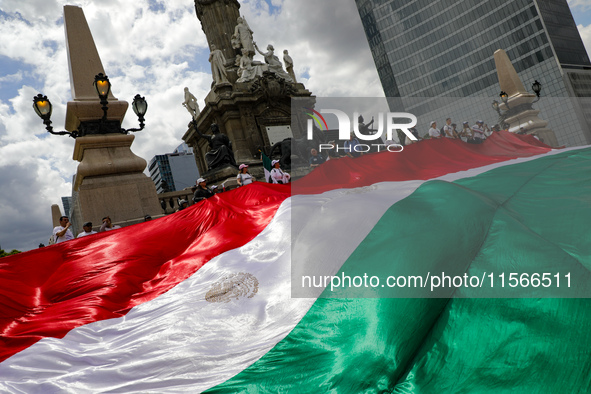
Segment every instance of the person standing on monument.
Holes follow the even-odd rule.
[[[252,183],[253,179],[252,175],[248,173],[248,165],[244,164],[239,165],[239,171],[240,171],[237,175],[237,182],[239,186],[245,186]]]
[[[217,49],[215,45],[211,43],[211,52],[209,56],[209,61],[211,64],[212,76],[214,81],[216,85],[222,83],[228,82],[227,77],[227,72],[224,65],[226,61],[225,57],[223,53],[220,49]]]
[[[428,132],[429,137],[433,139],[434,138],[439,138],[441,137],[441,133],[440,132],[437,128],[437,125],[435,121],[432,121],[430,124],[430,128]]]
[[[92,230],[92,222],[87,222],[83,224],[83,231],[78,234],[77,237],[78,238],[94,234],[97,234],[97,232]]]
[[[102,219],[102,224],[98,231],[99,233],[113,230],[122,228],[118,225],[116,225],[112,224],[111,218],[108,216]]]
[[[480,144],[484,141],[485,137],[485,131],[483,127],[484,123],[482,120],[478,120],[472,127],[471,129],[473,137],[471,141],[468,141],[475,144]]]
[[[60,225],[53,228],[53,233],[54,243],[59,243],[74,239],[74,236],[70,229],[71,225],[67,216],[61,216],[59,220]]]
[[[279,160],[273,160],[272,163],[272,167],[273,167],[270,173],[270,177],[272,181],[272,183],[277,184],[284,184],[289,183],[290,179],[290,175],[288,173],[284,172],[280,169],[280,164]]]
[[[325,162],[325,158],[323,156],[319,155],[317,150],[313,148],[312,148],[310,152],[309,163],[310,163],[310,167],[313,168],[317,167],[321,164]]]
[[[196,181],[197,185],[197,188],[194,194],[193,201],[196,203],[205,199],[212,197],[214,194],[207,186],[206,181],[204,178],[200,178]]]
[[[284,53],[283,59],[287,73],[288,73],[295,83],[296,81],[297,83],[296,78],[293,68],[294,64],[293,65],[293,60],[289,54],[287,49],[286,48],[283,52],[283,55]]]
[[[178,201],[179,208],[174,212],[178,212],[187,208],[188,206],[188,201],[183,199],[182,199]]]

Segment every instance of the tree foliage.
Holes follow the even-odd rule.
[[[5,257],[7,256],[16,254],[21,253],[21,251],[14,249],[12,251],[8,252],[6,252],[2,249],[0,249],[0,259],[1,257]]]

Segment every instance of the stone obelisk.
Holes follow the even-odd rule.
[[[519,132],[522,127],[528,134],[534,134],[543,139],[546,144],[554,147],[558,147],[558,142],[554,133],[551,129],[547,128],[548,122],[539,118],[538,115],[540,111],[533,108],[531,104],[536,98],[536,94],[528,93],[518,75],[508,56],[504,50],[499,49],[493,54],[501,91],[507,92],[508,98],[507,104],[500,103],[499,108],[505,111],[505,117],[504,122],[509,124],[509,132]]]
[[[73,185],[73,220],[79,227],[83,222],[91,221],[96,227],[100,226],[103,217],[110,216],[114,223],[124,226],[142,221],[145,215],[160,216],[162,212],[154,184],[143,172],[148,162],[133,153],[130,148],[135,137],[121,132],[121,125],[129,103],[119,100],[109,93],[108,100],[107,123],[114,125],[108,133],[95,132],[76,138],[73,159],[80,162]],[[67,103],[66,122],[65,129],[72,131],[82,128],[91,129],[97,126],[103,116],[103,111],[96,91],[93,85],[95,75],[99,73],[106,74],[82,9],[76,6],[64,6],[64,20],[72,96],[73,100]]]

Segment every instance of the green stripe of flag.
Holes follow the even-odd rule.
[[[492,272],[497,280],[495,289],[461,289],[452,294],[455,298],[385,298],[398,296],[421,297],[420,293],[388,288],[325,290],[324,297],[347,297],[364,296],[376,298],[320,298],[290,334],[257,362],[233,378],[209,391],[213,393],[250,392],[348,393],[371,392],[439,393],[445,392],[588,392],[590,387],[591,337],[587,332],[591,322],[591,304],[587,298],[542,299],[567,294],[589,296],[591,247],[591,149],[568,152],[490,171],[481,175],[451,183],[436,181],[426,183],[408,198],[392,206],[343,266],[339,274],[384,276],[450,272],[479,276]],[[538,287],[510,289],[507,276],[512,273],[558,272],[571,274],[571,289],[567,290],[564,276],[561,289]],[[499,294],[498,274],[506,274],[504,289]],[[513,296],[534,298],[461,298],[484,296],[497,297]]]

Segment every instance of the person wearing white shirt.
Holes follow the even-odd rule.
[[[248,165],[242,163],[239,167],[239,171],[240,171],[237,175],[237,183],[241,186],[245,186],[252,183],[253,179],[252,175],[248,173]]]
[[[446,125],[443,126],[444,137],[451,138],[458,138],[457,134],[454,131],[454,129],[451,122],[451,118],[447,118],[446,121]]]
[[[437,126],[435,121],[432,121],[430,124],[430,128],[428,133],[431,139],[432,138],[440,138],[441,136],[439,130],[437,130]]]
[[[92,229],[92,223],[90,222],[86,222],[83,226],[83,231],[78,234],[77,238],[81,238],[82,237],[94,234],[97,234],[97,232]]]
[[[473,125],[471,131],[472,129],[473,138],[472,142],[476,144],[478,144],[482,143],[485,137],[483,126],[484,122],[480,120],[478,121],[477,121],[475,125]]]
[[[53,235],[54,243],[59,243],[74,239],[74,235],[70,229],[71,225],[67,216],[61,216],[59,220],[60,226],[56,226],[53,230]]]
[[[284,172],[280,169],[280,165],[279,160],[273,160],[272,163],[273,168],[272,169],[270,173],[271,178],[273,183],[276,184],[285,184],[289,182],[290,180],[290,176],[289,174]]]
[[[472,132],[468,121],[464,121],[462,126],[463,128],[461,132],[459,133],[462,140],[462,141],[467,142],[472,138]]]

